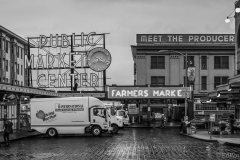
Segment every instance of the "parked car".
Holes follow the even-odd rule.
[[[196,116],[193,120],[189,121],[192,123],[190,124],[198,128],[206,128],[207,127],[207,123],[206,118],[205,116]]]

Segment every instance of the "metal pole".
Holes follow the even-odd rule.
[[[71,54],[73,51],[73,37],[71,34]],[[74,87],[72,83],[73,83],[72,81],[72,76],[71,79],[71,91],[73,91],[73,87]],[[74,68],[69,69],[71,70],[71,74],[74,74]],[[72,62],[74,58],[73,59],[73,54],[72,53],[70,59],[71,57],[71,62]],[[73,63],[69,64],[72,65],[72,64]],[[76,82],[74,83],[75,85]],[[75,81],[75,77],[74,80]]]
[[[186,74],[185,77],[186,75],[185,80],[185,89],[187,86],[187,70],[188,66],[187,59],[187,53],[185,53],[185,57],[186,61],[185,64],[186,70],[185,68],[186,72]],[[185,98],[185,117],[187,117],[187,91],[186,89]]]
[[[103,73],[103,87],[105,94],[106,92],[106,86],[105,88],[106,84],[106,70],[104,70]],[[105,33],[103,36],[103,47],[105,50]],[[106,94],[105,97],[106,99]]]

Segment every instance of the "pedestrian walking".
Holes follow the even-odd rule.
[[[185,125],[187,129],[187,134],[191,134],[191,121],[188,121],[188,118],[186,118],[185,123]]]
[[[4,119],[3,129],[4,131],[4,138],[5,146],[9,146],[10,145],[9,140],[9,134],[12,134],[13,132],[12,126],[12,122],[11,122],[8,120],[6,115],[5,114]]]
[[[184,120],[184,115],[181,119],[181,121],[180,132],[184,131],[183,130]]]
[[[164,128],[165,126],[166,116],[165,118],[164,114],[162,114],[161,121],[161,128]]]

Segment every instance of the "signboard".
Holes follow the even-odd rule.
[[[233,34],[137,34],[137,43],[145,44],[154,43],[233,43],[234,45],[235,41],[235,35]]]
[[[204,115],[204,111],[199,111],[201,112],[197,112],[197,114],[202,115]]]
[[[213,122],[215,121],[215,114],[210,114],[210,116],[209,120]]]
[[[110,87],[109,85],[108,90],[108,98],[111,99],[111,98],[116,99],[130,98],[134,99],[139,98],[143,99],[154,98],[185,98],[184,94],[182,94],[183,89],[184,90],[189,90],[190,92],[190,88],[188,87],[166,87]]]
[[[23,114],[28,114],[26,113],[30,112],[30,104],[21,104],[20,107],[20,113]]]
[[[188,81],[190,82],[194,82],[195,80],[195,74],[196,70],[195,72],[196,68],[194,67],[188,67]]]
[[[87,88],[89,91],[94,90],[103,91],[104,89],[103,83],[105,78],[106,78],[102,71],[106,70],[111,63],[111,56],[109,52],[104,48],[105,44],[105,34],[96,34],[95,32],[91,32],[86,35],[82,31],[80,35],[75,35],[75,32],[71,35],[62,34],[58,34],[54,35],[50,34],[50,36],[41,35],[38,37],[29,37],[28,39],[31,44],[30,53],[30,57],[25,53],[25,61],[24,65],[25,69],[30,69],[32,73],[33,77],[32,84],[33,87],[44,88],[51,90],[59,91],[68,91],[77,83],[79,89],[83,90]]]
[[[14,100],[18,98],[17,95],[13,94],[14,93],[10,93],[8,94],[4,94],[3,98],[6,100]]]
[[[128,104],[128,114],[139,114],[138,107],[137,109],[136,104]]]

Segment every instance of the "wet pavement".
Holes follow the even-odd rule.
[[[56,138],[48,138],[45,136],[32,137],[11,142],[10,147],[0,147],[0,159],[5,160],[32,159],[36,160],[41,159],[46,159],[67,160],[65,159],[94,160],[119,160],[135,159],[158,160],[164,159],[169,160],[187,159],[191,160],[212,159],[240,159],[240,148],[222,145],[217,142],[206,142],[185,136],[179,135],[179,128],[167,128],[163,129],[155,128],[126,128],[128,129],[119,130],[119,134],[113,135],[105,134],[101,137],[83,136],[60,136]]]

